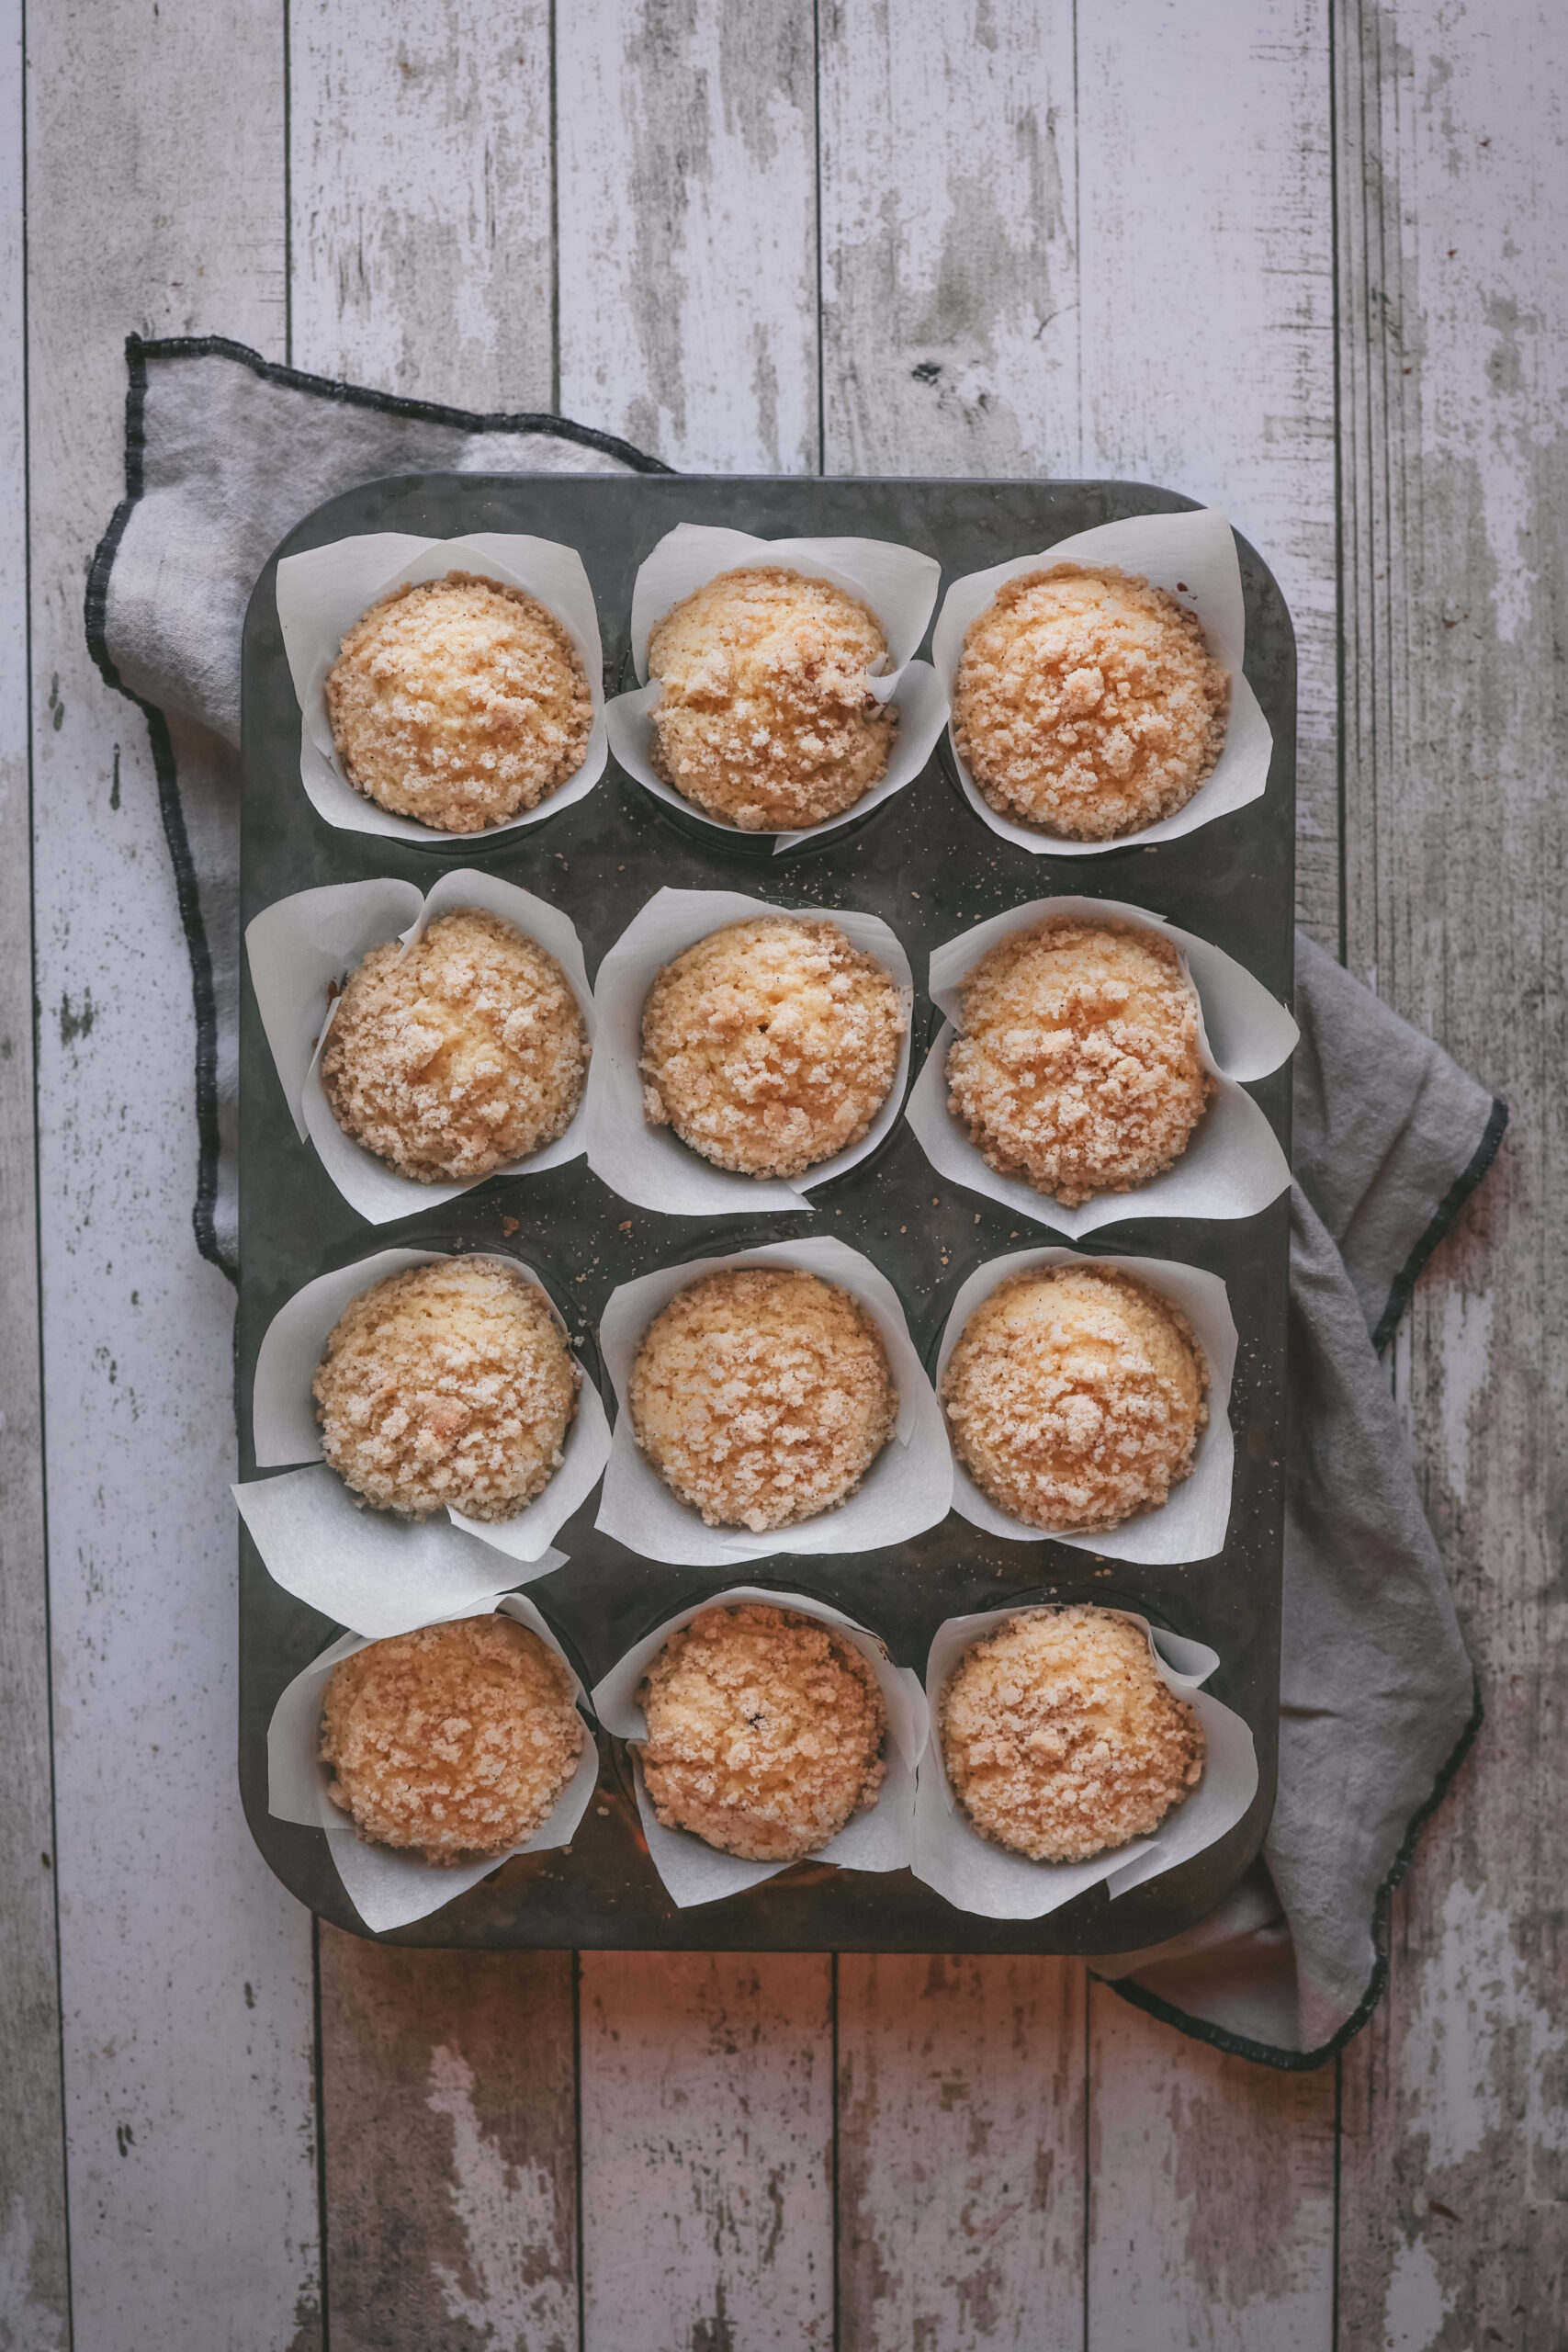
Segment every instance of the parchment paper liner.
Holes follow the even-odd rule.
[[[795,1611],[839,1629],[863,1656],[876,1676],[887,1713],[886,1776],[874,1804],[858,1815],[808,1860],[870,1872],[907,1867],[911,1856],[916,1770],[928,1736],[928,1712],[918,1675],[894,1664],[880,1639],[826,1603],[796,1594],[739,1586],[685,1607],[627,1652],[594,1688],[591,1702],[604,1729],[631,1743],[645,1740],[648,1727],[637,1694],[643,1674],[672,1634],[707,1609],[756,1600]],[[639,1754],[633,1753],[637,1806],[654,1866],[677,1908],[704,1904],[753,1886],[793,1865],[749,1861],[716,1849],[693,1833],[665,1827],[658,1821],[645,1786]]]
[[[836,1555],[883,1548],[907,1540],[944,1518],[952,1497],[952,1463],[943,1416],[912,1341],[895,1290],[871,1261],[833,1237],[818,1237],[674,1264],[622,1285],[612,1294],[599,1328],[599,1349],[617,1398],[617,1419],[595,1526],[647,1559],[711,1568],[750,1565],[780,1554]],[[706,1526],[696,1510],[679,1501],[636,1446],[626,1398],[632,1365],[643,1333],[675,1294],[708,1272],[749,1264],[800,1268],[852,1293],[870,1314],[882,1337],[899,1400],[896,1430],[856,1492],[836,1509],[770,1533]]]
[[[378,1934],[411,1923],[443,1908],[516,1854],[547,1851],[569,1844],[592,1798],[598,1776],[598,1752],[591,1724],[586,1724],[580,1762],[547,1818],[531,1839],[502,1853],[451,1866],[428,1864],[419,1853],[369,1843],[361,1838],[328,1793],[333,1775],[318,1758],[323,1690],[331,1671],[341,1659],[369,1645],[356,1634],[347,1634],[333,1642],[290,1683],[278,1699],[267,1731],[268,1809],[273,1817],[324,1830],[333,1862],[354,1907],[367,1927]],[[535,1631],[568,1669],[580,1713],[587,1715],[585,1692],[559,1644],[538,1611],[521,1594],[508,1594],[492,1607]],[[493,1613],[488,1608],[454,1610],[446,1619],[426,1617],[422,1624]]]
[[[976,925],[933,951],[930,965],[930,995],[946,1017],[910,1091],[905,1115],[931,1165],[943,1176],[1006,1206],[1011,1213],[1076,1238],[1108,1225],[1134,1218],[1185,1217],[1229,1220],[1254,1216],[1276,1198],[1291,1181],[1288,1162],[1264,1114],[1242,1086],[1274,1070],[1293,1051],[1299,1034],[1292,1017],[1247,969],[1212,944],[1132,903],[1072,896],[1055,896],[1030,902]],[[963,979],[999,940],[1057,915],[1097,921],[1111,917],[1158,933],[1175,945],[1200,1000],[1200,1054],[1219,1084],[1184,1153],[1169,1169],[1127,1193],[1105,1193],[1075,1208],[1065,1207],[1020,1176],[1003,1176],[989,1167],[962,1122],[949,1113],[946,1067],[949,1046],[961,1022]]]
[[[925,1675],[931,1729],[917,1779],[913,1873],[959,1909],[993,1918],[1042,1918],[1102,1881],[1111,1900],[1169,1871],[1215,1843],[1245,1815],[1257,1791],[1258,1769],[1251,1732],[1242,1718],[1199,1688],[1219,1666],[1218,1653],[1200,1643],[1154,1628],[1134,1611],[1106,1611],[1127,1619],[1145,1632],[1156,1668],[1170,1689],[1190,1700],[1201,1723],[1207,1744],[1203,1773],[1198,1785],[1156,1833],[1081,1863],[1040,1863],[982,1838],[953,1795],[942,1756],[939,1723],[942,1691],[962,1652],[1010,1618],[1041,1612],[1037,1608],[1013,1606],[951,1619],[937,1631]]]
[[[302,715],[300,774],[306,794],[321,817],[336,828],[430,844],[452,842],[472,845],[541,821],[585,797],[604,774],[608,750],[604,714],[603,650],[592,592],[577,549],[525,534],[479,532],[443,539],[386,532],[355,536],[285,558],[276,566],[276,604],[287,657]],[[343,772],[333,739],[324,686],[345,635],[372,605],[396,588],[443,578],[452,571],[469,572],[523,591],[542,603],[567,631],[584,670],[592,698],[592,724],[581,766],[534,808],[477,832],[447,832],[389,811],[354,788]]]
[[[1070,840],[1025,826],[994,809],[978,789],[949,729],[950,749],[964,797],[989,829],[1035,855],[1083,856],[1175,839],[1252,802],[1266,790],[1272,751],[1271,732],[1244,673],[1245,606],[1235,544],[1228,521],[1217,509],[1131,517],[1073,535],[1043,550],[964,576],[949,587],[933,635],[933,661],[942,691],[952,705],[965,632],[1007,580],[1066,562],[1115,567],[1166,589],[1195,613],[1203,627],[1210,652],[1230,674],[1231,696],[1224,749],[1214,769],[1180,810],[1148,826],[1102,841]]]
[[[722,835],[773,841],[775,855],[804,842],[818,840],[855,820],[914,780],[924,769],[948,716],[946,698],[930,664],[912,660],[935,603],[941,568],[935,560],[893,541],[823,537],[769,540],[729,529],[681,524],[664,536],[637,570],[632,600],[631,639],[637,688],[612,699],[606,710],[609,746],[620,766],[656,797]],[[650,632],[674,605],[721,572],[741,568],[775,565],[831,582],[869,606],[888,639],[887,669],[866,676],[867,690],[882,702],[896,701],[900,718],[886,772],[878,784],[841,814],[797,831],[748,835],[736,826],[713,817],[660,778],[652,763],[652,714],[661,688],[649,684],[648,648]]]
[[[385,1250],[309,1283],[280,1307],[264,1336],[256,1364],[253,1400],[253,1429],[256,1464],[264,1469],[322,1460],[311,1385],[332,1329],[350,1301],[388,1276],[417,1265],[437,1262],[454,1253],[410,1248]],[[310,1566],[310,1546],[326,1555],[344,1532],[343,1513],[324,1499],[328,1483],[346,1494],[335,1474],[323,1464],[320,1478],[293,1482],[289,1502],[265,1505],[259,1483],[244,1487],[243,1510],[270,1574],[287,1589],[324,1610],[331,1605],[317,1591],[344,1591],[339,1576],[370,1574],[375,1549],[383,1548],[402,1612],[417,1597],[423,1601],[422,1623],[451,1597],[449,1585],[418,1581],[435,1549],[408,1545],[406,1525],[393,1514],[366,1509],[363,1541],[341,1571]],[[554,1533],[591,1492],[610,1453],[608,1423],[596,1387],[583,1369],[577,1410],[564,1443],[562,1463],[536,1498],[512,1519],[481,1522],[447,1507],[450,1523],[511,1563],[491,1588],[534,1580],[559,1559],[547,1556]],[[504,1253],[464,1252],[457,1262],[483,1262],[488,1254],[539,1288],[558,1328],[570,1340],[563,1321],[531,1266]]]
[[[1209,1420],[1197,1440],[1191,1474],[1171,1490],[1167,1502],[1105,1532],[1061,1533],[1030,1526],[1000,1509],[973,1482],[954,1447],[953,1507],[964,1519],[983,1531],[1019,1542],[1053,1541],[1104,1556],[1153,1565],[1174,1565],[1211,1558],[1224,1547],[1232,1497],[1235,1447],[1228,1409],[1238,1339],[1224,1283],[1211,1272],[1163,1259],[1087,1254],[1051,1246],[997,1256],[972,1272],[956,1295],[939,1350],[936,1382],[939,1399],[947,1366],[971,1313],[1011,1274],[1043,1266],[1068,1264],[1122,1269],[1184,1313],[1207,1359]]]
[[[345,1134],[333,1115],[320,1077],[320,1062],[341,998],[327,999],[328,988],[344,980],[371,949],[400,936],[406,948],[418,942],[434,917],[460,910],[478,909],[511,923],[555,957],[573,992],[592,1050],[597,1022],[579,935],[570,918],[534,895],[493,875],[467,867],[446,873],[423,896],[415,884],[389,876],[310,889],[276,902],[252,920],[245,935],[251,977],[275,1065],[300,1139],[310,1141],[334,1186],[362,1217],[375,1226],[395,1221],[452,1199],[493,1178],[530,1175],[570,1161],[586,1149],[585,1096],[562,1136],[532,1153],[464,1182],[424,1183],[406,1176]]]
[[[773,1210],[810,1210],[809,1189],[846,1172],[876,1149],[897,1122],[908,1080],[913,984],[908,956],[896,933],[880,918],[852,910],[777,906],[734,892],[660,888],[605,955],[594,986],[599,1028],[586,1104],[586,1149],[589,1165],[626,1201],[669,1215],[729,1216]],[[793,1179],[760,1179],[714,1166],[666,1127],[650,1126],[643,1113],[644,1082],[638,1069],[643,1004],[659,971],[684,949],[720,928],[752,918],[829,919],[888,973],[898,989],[905,1026],[897,1071],[886,1099],[864,1138]]]

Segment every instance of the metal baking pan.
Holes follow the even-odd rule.
[[[920,989],[930,948],[968,922],[1058,889],[1138,903],[1218,944],[1288,1004],[1292,980],[1295,670],[1292,628],[1280,589],[1260,557],[1239,544],[1247,626],[1246,670],[1274,734],[1265,797],[1178,840],[1066,861],[1028,854],[983,827],[937,754],[915,784],[853,826],[788,853],[683,820],[614,768],[583,801],[531,828],[430,847],[331,829],[308,804],[299,776],[299,718],[275,608],[276,559],[355,533],[525,531],[579,548],[598,601],[608,693],[631,683],[627,623],[635,569],[663,533],[683,519],[780,537],[830,533],[887,537],[932,553],[950,580],[1124,515],[1189,507],[1178,494],[1134,483],[647,477],[547,479],[430,474],[368,483],[326,503],[291,531],[261,574],[248,608],[243,653],[243,921],[295,890],[387,872],[427,887],[441,865],[478,862],[565,907],[581,931],[591,971],[646,899],[665,883],[876,911],[902,935]],[[1188,1928],[1223,1899],[1258,1849],[1273,1805],[1278,1725],[1289,1200],[1240,1223],[1127,1220],[1093,1237],[1092,1247],[1190,1261],[1224,1278],[1241,1339],[1231,1408],[1237,1453],[1229,1538],[1219,1557],[1176,1569],[1099,1562],[1084,1550],[987,1538],[954,1515],[910,1544],[840,1560],[776,1558],[744,1580],[818,1594],[882,1634],[899,1662],[922,1668],[932,1631],[947,1616],[1046,1597],[1121,1604],[1213,1645],[1223,1661],[1209,1688],[1251,1725],[1261,1775],[1251,1811],[1219,1844],[1111,1903],[1100,1886],[1039,1922],[996,1921],[958,1911],[907,1872],[868,1875],[805,1862],[744,1894],[680,1912],[665,1894],[642,1846],[626,1755],[602,1733],[600,1787],[570,1849],[513,1860],[444,1909],[383,1939],[412,1946],[1091,1952],[1139,1948]],[[393,1227],[367,1228],[339,1195],[289,1120],[247,978],[242,994],[240,1279],[237,1374],[243,1478],[257,1476],[248,1443],[252,1375],[262,1334],[285,1298],[321,1272],[398,1242],[506,1251],[502,1217],[523,1219],[514,1245],[592,1326],[615,1283],[677,1260],[827,1229],[864,1251],[893,1282],[930,1364],[953,1296],[968,1272],[1018,1232],[1006,1211],[937,1178],[902,1123],[882,1151],[818,1193],[818,1214],[712,1224],[628,1210],[581,1161],[518,1182],[499,1179]],[[266,1811],[265,1729],[279,1691],[339,1629],[274,1585],[242,1530],[240,1766],[245,1811],[260,1851],[301,1903],[362,1935],[319,1832],[274,1820]],[[592,1685],[626,1647],[686,1601],[737,1579],[647,1563],[594,1532],[592,1498],[556,1537],[570,1564],[527,1588]],[[1289,1066],[1249,1089],[1289,1148]],[[917,992],[915,1068],[937,1022]]]

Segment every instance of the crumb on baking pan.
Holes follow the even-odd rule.
[[[346,982],[320,1063],[321,1082],[335,1119],[344,1132],[413,1182],[472,1182],[556,1140],[568,1127],[582,1095],[589,1054],[584,1020],[557,959],[513,926],[488,911],[461,909],[440,916],[407,949],[397,939],[370,951]]]
[[[721,573],[671,608],[649,636],[649,669],[662,687],[653,716],[656,770],[668,784],[708,814],[747,831],[801,829],[843,813],[884,776],[897,724],[896,713],[866,691],[865,677],[887,654],[886,636],[869,609],[837,585],[779,567],[756,567]]]
[[[1179,600],[1138,575],[1065,564],[1009,580],[967,631],[954,684],[954,741],[981,793],[995,809],[1017,822],[1067,840],[1110,840],[1144,828],[1181,809],[1213,770],[1223,748],[1229,696],[1228,673],[1210,656],[1200,622]]]
[[[564,628],[540,602],[518,590],[456,571],[444,579],[395,591],[374,605],[346,634],[325,685],[329,717],[344,774],[355,789],[390,811],[448,832],[479,832],[533,808],[577,772],[585,755],[592,726],[592,696],[583,667]]]
[[[421,1517],[445,1506],[486,1522],[512,1518],[540,1492],[557,1469],[576,1408],[581,1374],[538,1287],[502,1260],[475,1258],[414,1266],[376,1283],[351,1302],[332,1332],[313,1385],[325,1461],[369,1504],[408,1517]]]
[[[998,941],[963,982],[963,1025],[948,1055],[949,1105],[989,1165],[1002,1174],[1019,1174],[1067,1207],[1143,1184],[1179,1159],[1215,1087],[1201,1054],[1199,1001],[1175,948],[1163,935],[1115,922],[1059,916]]]
[[[1039,1861],[1078,1862],[1152,1833],[1201,1780],[1206,1742],[1194,1709],[1164,1683],[1139,1627],[1115,1613],[1082,1605],[1021,1613],[971,1646],[956,1665],[940,1699],[938,1730],[950,1784],[974,1826],[985,1838]]]
[[[551,1813],[582,1754],[584,1730],[566,1668],[536,1633],[500,1612],[429,1626],[368,1645],[338,1662],[325,1685],[320,1757],[335,1770],[330,1794],[368,1842],[421,1850],[433,1864],[503,1852],[529,1841]]]
[[[737,1267],[706,1274],[675,1295],[646,1331],[633,1366],[628,1402],[637,1445],[666,1483],[710,1525],[743,1526],[761,1532],[794,1524],[836,1507],[853,1491],[894,1431],[898,1406],[880,1334],[871,1317],[848,1291],[793,1268]]]
[[[716,931],[681,953],[658,974],[643,1008],[641,1068],[648,1120],[671,1125],[682,1140],[716,1166],[758,1177],[793,1177],[863,1140],[881,1109],[895,1078],[906,1021],[898,989],[874,959],[854,948],[833,922],[777,917],[742,922]]]
[[[886,1711],[877,1679],[863,1654],[835,1627],[770,1604],[748,1602],[706,1610],[672,1635],[650,1667],[638,1693],[649,1728],[641,1757],[645,1782],[660,1823],[694,1833],[718,1849],[758,1861],[788,1862],[826,1846],[857,1812],[874,1803],[885,1778]]]
[[[1028,1525],[1058,1532],[1103,1532],[1162,1504],[1192,1470],[1198,1435],[1208,1420],[1206,1361],[1185,1317],[1171,1303],[1135,1278],[1104,1265],[1057,1265],[1023,1270],[1003,1281],[971,1314],[942,1376],[942,1397],[955,1452],[976,1485],[998,1508]]]

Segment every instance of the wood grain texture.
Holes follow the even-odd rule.
[[[1495,1173],[1421,1284],[1396,1366],[1424,1489],[1481,1673],[1491,1719],[1394,1910],[1389,1998],[1344,2062],[1342,2333],[1346,2341],[1433,2352],[1495,2344],[1540,2352],[1568,2340],[1568,2045],[1562,2024],[1562,1790],[1565,1645],[1561,1398],[1568,1379],[1568,1284],[1562,1246],[1564,945],[1561,895],[1568,828],[1560,788],[1568,592],[1560,521],[1568,487],[1568,282],[1558,219],[1567,161],[1562,107],[1568,34],[1561,11],[1516,0],[1499,10],[1341,3],[1336,11],[1339,84],[1347,666],[1347,899],[1350,965],[1512,1102],[1513,1120]]]
[[[0,2135],[0,2339],[19,2352],[64,2352],[70,2322],[56,1930],[36,1217],[32,929],[30,895],[24,185],[22,171],[24,69],[21,11],[15,0],[0,13],[0,303],[15,326],[0,346],[0,2076],[7,2121]]]
[[[550,6],[539,0],[497,11],[477,0],[455,0],[394,16],[365,0],[295,0],[289,17],[292,359],[302,368],[484,411],[547,410],[553,403]]]
[[[1194,2352],[1325,2352],[1334,2340],[1335,2075],[1280,2075],[1180,2038],[1100,1984],[1090,1987],[1089,2210],[1087,2251],[1087,2343],[1094,2352],[1142,2352],[1165,2344]]]
[[[842,1956],[838,1967],[840,2341],[844,2352],[972,2352],[982,2346],[1028,2345],[1032,2352],[1079,2352],[1084,2341],[1085,1978],[1077,1964],[1052,1960]]]
[[[739,8],[722,0],[577,0],[558,12],[556,53],[559,403],[569,415],[620,434],[679,469],[813,472],[818,467],[814,34],[811,0],[780,0],[770,8]]]
[[[1078,470],[1079,289],[1076,251],[1073,12],[1018,0],[969,0],[923,17],[884,0],[826,0],[819,13],[824,470],[847,473],[1072,474]]]
[[[189,1221],[197,1161],[190,984],[143,719],[99,680],[84,646],[81,609],[85,564],[121,490],[125,331],[224,331],[276,346],[282,336],[282,18],[273,6],[64,0],[28,19],[29,368],[40,1193],[60,1906],[75,2343],[95,2352],[306,2351],[317,2342],[309,1924],[260,1863],[244,1828],[234,1782],[234,1534],[230,1501],[231,1293],[195,1251]]]
[[[818,1955],[583,1954],[579,2013],[584,2352],[625,2352],[635,2345],[678,2352],[793,2352],[834,2343],[832,2186],[833,2081],[829,1962]]]
[[[572,1965],[570,1954],[442,1952],[379,1948],[323,1926],[320,1930],[322,2140],[327,2232],[328,2335],[341,2352],[558,2352],[578,2344],[575,2089]]]

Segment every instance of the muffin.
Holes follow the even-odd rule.
[[[686,949],[659,973],[643,1008],[641,1063],[646,1116],[651,1125],[669,1124],[683,1142],[718,1167],[758,1177],[794,1177],[863,1139],[886,1098],[897,1071],[906,1017],[894,982],[871,956],[857,951],[831,921],[776,918],[744,921],[716,932]]]
[[[1207,1365],[1187,1319],[1165,1298],[1126,1273],[1100,1265],[1060,1264],[1021,1271],[1004,1281],[971,1314],[943,1374],[942,1396],[955,1453],[976,1485],[998,1508],[1031,1527],[1059,1532],[1105,1532],[1167,1501],[1171,1487],[1190,1476],[1198,1435],[1207,1423]]]
[[[529,1841],[548,1816],[576,1769],[585,1736],[566,1668],[536,1634],[500,1612],[429,1626],[369,1645],[338,1662],[324,1689],[320,1756],[336,1773],[329,1792],[367,1842],[423,1851],[426,1861],[442,1864],[508,1851]]]
[[[1103,842],[1140,830],[1181,809],[1214,767],[1223,748],[1229,695],[1228,673],[1210,656],[1198,618],[1167,592],[1117,570],[1066,564],[1010,579],[967,630],[954,684],[954,741],[986,801],[1002,816],[1060,839]]]
[[[440,581],[396,590],[372,606],[345,636],[325,685],[328,712],[342,769],[354,788],[389,810],[446,832],[477,833],[534,808],[577,772],[586,752],[592,716],[589,683],[571,640],[552,614],[533,596],[482,578],[454,571]]]
[[[640,1759],[649,1793],[660,1824],[691,1832],[721,1850],[759,1862],[793,1862],[820,1849],[876,1797],[885,1777],[886,1710],[875,1676],[861,1652],[838,1631],[816,1620],[766,1603],[708,1609],[671,1636],[648,1671],[637,1694],[648,1725]]]
[[[403,1175],[420,1182],[470,1182],[536,1151],[565,1132],[581,1101],[590,1053],[576,998],[556,959],[513,925],[486,911],[465,910],[438,916],[407,949],[396,939],[370,951],[344,985],[319,1065],[322,1085],[338,1126]]]
[[[706,1274],[678,1294],[648,1328],[633,1365],[628,1403],[637,1443],[666,1484],[709,1524],[771,1532],[810,1519],[840,1504],[855,1488],[894,1431],[898,1404],[877,1326],[851,1294],[807,1272],[784,1268],[739,1267]]]
[[[324,1459],[371,1506],[415,1519],[446,1506],[484,1522],[510,1519],[539,1494],[559,1464],[581,1376],[540,1290],[503,1260],[446,1259],[403,1271],[378,1283],[352,1301],[333,1330],[313,1384]]]
[[[1022,1175],[1033,1188],[1071,1208],[1105,1193],[1128,1193],[1170,1167],[1185,1150],[1214,1090],[1200,1049],[1200,1004],[1174,946],[1161,935],[1111,921],[1093,922],[1064,915],[1000,940],[968,974],[963,987],[963,1024],[948,1057],[949,1106],[989,1166],[1004,1175]]]
[[[866,691],[865,677],[887,654],[886,636],[870,609],[833,583],[773,566],[722,572],[673,607],[650,634],[648,666],[663,689],[653,713],[655,768],[661,778],[708,815],[748,831],[789,830],[811,826],[852,808],[885,775],[897,723],[895,714]]]
[[[939,1734],[952,1791],[982,1838],[1041,1862],[1082,1862],[1154,1832],[1199,1781],[1206,1743],[1194,1709],[1164,1683],[1139,1627],[1120,1615],[1086,1605],[1021,1613],[967,1649],[949,1679],[939,1704]]]

